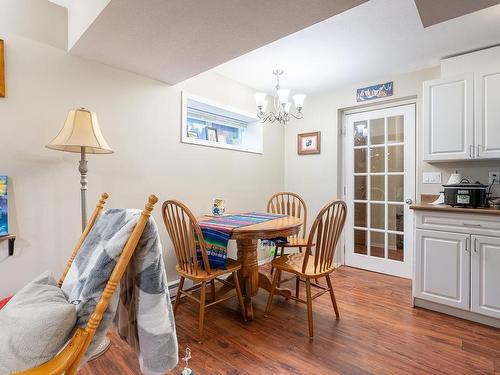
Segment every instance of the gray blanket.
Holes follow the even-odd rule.
[[[119,334],[136,350],[143,373],[149,375],[163,374],[174,368],[178,361],[178,347],[174,319],[169,296],[160,240],[155,222],[151,216],[148,222],[118,290],[113,296],[88,352],[92,353],[95,348],[104,338],[114,319],[117,324]],[[62,285],[62,289],[70,301],[76,305],[78,318],[76,327],[85,327],[97,304],[119,256],[140,216],[141,210],[110,209],[103,212],[86,238]]]

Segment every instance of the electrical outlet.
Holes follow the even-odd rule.
[[[441,172],[424,172],[423,175],[423,183],[426,184],[441,184],[442,180],[442,176]]]
[[[495,184],[500,184],[500,172],[497,171],[495,172],[490,171],[489,174],[489,183],[487,184],[491,184],[495,179]]]

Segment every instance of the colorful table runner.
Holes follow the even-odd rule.
[[[267,221],[286,216],[282,215],[252,212],[243,214],[231,215],[220,217],[214,217],[210,219],[199,222],[206,245],[206,249],[209,262],[211,268],[219,268],[226,269],[227,250],[228,242],[234,229]],[[201,252],[198,252],[198,262],[203,267]]]

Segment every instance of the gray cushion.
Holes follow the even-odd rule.
[[[6,374],[31,368],[41,364],[52,358],[59,352],[70,337],[76,322],[76,310],[74,305],[68,303],[61,289],[57,287],[55,279],[46,271],[28,284],[16,294],[0,312],[0,374]]]

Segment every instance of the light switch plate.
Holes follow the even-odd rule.
[[[423,183],[426,184],[441,184],[442,182],[442,173],[440,172],[424,172],[423,175]]]

